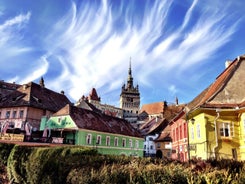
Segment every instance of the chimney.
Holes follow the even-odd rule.
[[[26,90],[28,86],[26,85],[28,84],[24,84],[23,86],[23,90]]]
[[[63,95],[66,93],[62,90],[60,93]]]
[[[232,62],[231,60],[226,60],[225,64],[225,68],[228,68],[229,66]]]
[[[177,95],[175,101],[176,99],[176,106],[180,105],[179,104],[178,102],[178,98]]]
[[[45,87],[44,80],[42,76],[39,82],[40,85],[43,89]]]

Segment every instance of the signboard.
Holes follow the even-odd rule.
[[[23,142],[24,140],[24,135],[22,134],[16,134],[4,133],[6,134],[1,134],[0,136],[0,140],[15,141]]]
[[[196,150],[196,144],[190,144],[189,146],[190,150]]]
[[[17,128],[21,129],[22,125],[22,120],[15,120],[15,124],[14,127]]]

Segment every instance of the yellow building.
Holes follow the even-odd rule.
[[[189,153],[191,159],[196,158],[204,159],[215,158],[219,159],[223,158],[228,159],[245,160],[245,55],[238,57],[233,61],[226,64],[226,68],[209,87],[199,94],[192,102],[188,104],[188,111],[186,116],[188,121]]]

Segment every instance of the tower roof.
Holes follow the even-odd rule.
[[[95,88],[92,88],[92,89],[89,95],[89,100],[100,101],[100,97],[98,97],[97,92]]]

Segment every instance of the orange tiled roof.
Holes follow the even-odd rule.
[[[76,107],[68,104],[63,108],[53,115],[54,116],[66,115],[70,115],[73,120],[80,129],[84,129],[98,131],[111,133],[124,135],[137,137],[141,137],[140,133],[129,123],[126,120],[110,116],[100,113],[96,113],[96,112],[81,108]]]
[[[142,105],[142,107],[140,111],[141,112],[145,111],[147,113],[150,115],[153,114],[160,114],[160,113],[162,114],[163,112],[164,102],[156,102],[154,103],[146,104]]]

